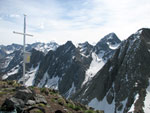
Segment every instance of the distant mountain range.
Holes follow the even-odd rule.
[[[97,44],[93,46],[87,42],[83,43],[79,43],[77,47],[70,41],[67,42],[63,45],[59,45],[55,42],[47,43],[48,44],[37,42],[39,43],[30,44],[26,46],[27,51],[31,51],[31,62],[28,64],[26,64],[26,85],[29,86],[33,85],[33,86],[54,88],[60,92],[60,94],[67,98],[71,98],[76,101],[79,101],[100,110],[104,110],[107,113],[126,113],[130,111],[138,113],[146,113],[150,112],[149,107],[150,107],[150,103],[148,100],[150,96],[149,91],[150,61],[150,29],[144,28],[139,30],[135,33],[131,35],[128,39],[121,42],[115,33],[111,33],[102,38]],[[12,80],[22,81],[22,45],[13,44],[12,45],[6,46],[0,45],[0,75],[3,79]]]

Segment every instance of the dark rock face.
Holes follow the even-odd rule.
[[[122,42],[119,48],[118,48],[113,56],[96,75],[92,80],[91,82],[87,84],[77,93],[77,97],[73,97],[77,100],[84,100],[81,102],[88,104],[93,98],[97,98],[100,102],[105,96],[107,101],[111,105],[113,100],[115,103],[114,113],[123,110],[122,113],[127,113],[132,104],[133,104],[135,95],[138,94],[142,96],[139,96],[139,103],[141,104],[135,105],[135,109],[138,105],[136,113],[137,112],[138,112],[142,113],[143,109],[143,108],[138,106],[143,106],[143,102],[146,94],[146,89],[149,83],[148,84],[148,79],[150,76],[150,65],[149,67],[150,62],[149,57],[150,59],[150,54],[149,50],[150,48],[149,44],[150,40],[150,29],[141,29],[136,33],[132,35],[126,40]],[[127,99],[125,106],[124,107],[122,102],[126,100]]]
[[[58,85],[57,87],[61,94],[65,94],[72,86],[73,82],[77,89],[79,89],[84,79],[85,70],[87,69],[91,61],[91,58],[84,58],[84,57],[80,55],[80,53],[76,47],[71,43],[73,42],[68,41],[67,43],[59,47],[58,48],[56,51],[50,51],[45,57],[42,61],[35,79],[35,85],[42,87],[47,84],[48,84],[48,79],[52,79],[54,77],[58,77],[59,79]],[[46,72],[48,75],[47,80],[41,82],[41,84],[38,84],[45,75]],[[66,84],[67,82],[67,86]],[[49,87],[51,87],[50,85]]]
[[[35,85],[34,83],[35,86],[44,87],[44,86],[53,88],[58,89],[61,94],[68,98],[73,93],[74,93],[81,88],[82,84],[85,79],[85,74],[90,65],[91,61],[93,60],[92,55],[93,51],[99,57],[106,61],[113,55],[114,51],[107,45],[119,45],[120,43],[120,41],[117,36],[113,33],[111,33],[98,42],[96,46],[93,46],[88,43],[89,42],[81,43],[79,45],[77,49],[69,40],[66,44],[65,44],[59,47],[58,47],[56,51],[49,51],[49,53],[45,56],[40,65],[38,72],[34,81]],[[67,86],[66,84],[67,82]]]
[[[32,53],[30,61],[30,63],[25,65],[27,65],[27,70],[29,70],[33,65],[33,68],[37,67],[39,62],[41,62],[42,61],[44,57],[44,53],[41,52],[34,49],[32,49],[31,53]]]

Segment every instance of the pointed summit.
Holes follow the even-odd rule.
[[[115,49],[119,46],[121,42],[115,33],[109,33],[109,34],[103,37],[95,46],[95,50],[100,50],[109,51],[111,49]]]
[[[102,38],[97,44],[101,43],[102,42],[106,43],[109,42],[112,44],[116,43],[120,43],[121,41],[120,40],[115,33],[111,32],[113,33],[110,33]]]
[[[91,45],[86,41],[87,42],[81,43],[78,44],[78,49],[80,52],[82,56],[89,56],[91,53],[93,49],[93,46]]]

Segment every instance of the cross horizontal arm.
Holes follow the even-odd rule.
[[[13,31],[13,33],[23,35],[29,36],[33,37],[34,36],[29,34],[17,32]]]

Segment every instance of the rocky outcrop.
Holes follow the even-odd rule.
[[[71,100],[70,99],[68,100],[61,96],[56,90],[47,88],[40,88],[34,87],[32,86],[27,88],[22,86],[14,81],[0,81],[0,112],[4,113],[9,112],[22,113],[62,113],[90,113],[88,112],[97,113],[104,113],[101,111],[94,111],[93,108],[89,107],[79,103],[80,102],[74,102]]]
[[[1,108],[2,111],[14,111],[16,108],[17,113],[23,113],[21,112],[25,113],[28,112],[33,109],[36,108],[40,109],[40,110],[44,112],[42,113],[46,113],[45,112],[43,108],[39,108],[39,107],[33,105],[39,104],[41,103],[46,105],[47,104],[47,100],[46,102],[45,97],[39,94],[35,94],[35,92],[25,87],[21,86],[21,87],[16,88],[16,94],[12,97],[6,99]]]

